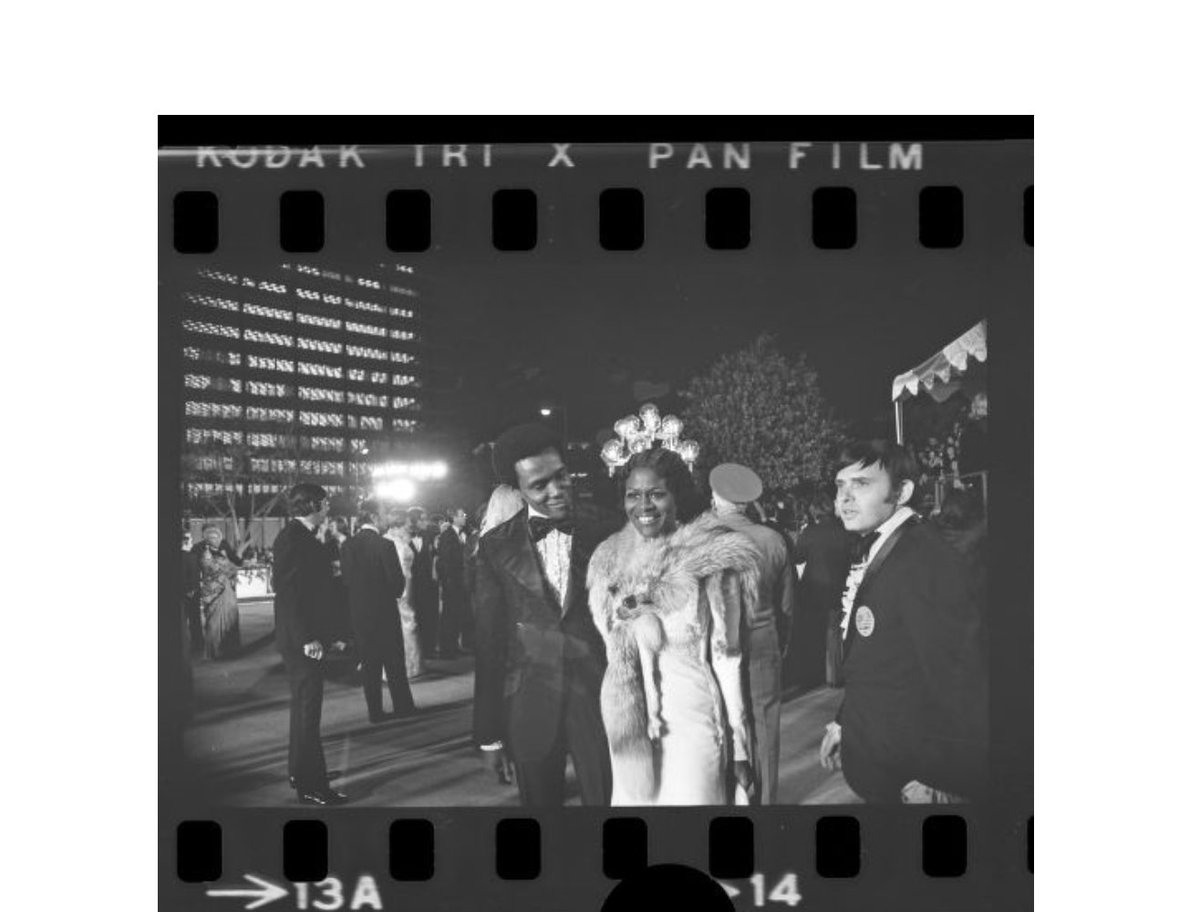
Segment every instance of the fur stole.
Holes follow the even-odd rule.
[[[603,542],[592,555],[587,576],[589,604],[595,624],[605,639],[609,662],[601,695],[601,707],[612,755],[614,776],[633,803],[653,803],[657,787],[654,765],[654,745],[665,732],[662,721],[657,659],[668,643],[705,650],[697,640],[708,632],[714,656],[731,654],[729,625],[756,607],[759,567],[757,550],[750,540],[707,513],[669,535],[646,541],[629,525]],[[700,617],[701,588],[706,596],[709,618]]]

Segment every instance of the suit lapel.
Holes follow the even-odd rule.
[[[547,588],[539,559],[528,529],[528,515],[526,511],[509,523],[506,533],[507,540],[506,545],[502,550],[500,563],[502,568],[514,577],[529,591],[543,599],[547,598]]]
[[[843,662],[849,654],[851,647],[857,636],[856,615],[868,591],[870,585],[914,519],[910,517],[896,527],[883,543],[867,568],[856,592],[854,603],[848,623],[846,636],[843,646]]]

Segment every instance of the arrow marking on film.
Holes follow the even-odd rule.
[[[737,888],[731,885],[721,881],[717,881],[729,897],[732,898],[738,896],[741,891]]]
[[[245,874],[245,878],[253,884],[257,884],[257,888],[240,888],[210,889],[206,891],[208,896],[218,897],[255,898],[245,906],[245,910],[252,910],[286,896],[288,891],[269,881],[251,874]]]

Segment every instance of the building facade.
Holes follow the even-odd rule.
[[[239,498],[271,496],[297,482],[315,482],[334,492],[349,490],[369,475],[370,451],[419,434],[427,391],[422,336],[424,297],[412,266],[393,265],[351,271],[284,262],[277,266],[239,272],[203,266],[173,291],[182,316],[184,495],[192,502],[234,495]]]

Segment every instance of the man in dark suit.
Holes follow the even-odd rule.
[[[884,441],[867,441],[848,447],[839,461],[837,511],[846,529],[859,537],[843,597],[843,667],[845,694],[836,722],[830,723],[821,747],[821,763],[828,769],[841,765],[850,788],[868,802],[940,803],[979,797],[985,784],[987,688],[980,646],[980,610],[961,557],[908,507],[919,471],[913,456],[897,444]]]
[[[411,538],[410,546],[413,552],[413,563],[410,578],[407,583],[411,588],[410,597],[417,625],[418,636],[422,654],[427,657],[435,656],[438,644],[438,594],[437,583],[434,577],[434,555],[436,535],[430,535],[428,515],[422,507],[414,506],[407,510],[407,525]]]
[[[493,461],[500,477],[519,491],[526,505],[516,516],[489,531],[480,539],[475,581],[476,659],[474,734],[491,767],[505,776],[513,767],[524,807],[561,807],[565,798],[565,763],[570,753],[585,805],[607,806],[611,798],[612,778],[607,740],[600,712],[599,691],[605,665],[605,646],[591,619],[585,589],[587,564],[596,545],[617,527],[575,502],[561,442],[542,425],[523,425],[506,431],[496,442]]]
[[[341,545],[341,566],[343,579],[348,591],[350,614],[359,656],[362,663],[362,683],[370,722],[376,724],[385,721],[382,705],[381,675],[385,670],[392,704],[392,715],[396,717],[411,715],[415,709],[405,667],[403,637],[397,603],[405,588],[405,581],[396,549],[391,541],[384,539],[380,532],[382,515],[378,501],[369,498],[360,508],[358,531]]]
[[[326,516],[328,503],[325,490],[318,485],[300,484],[288,491],[288,511],[292,518],[274,539],[273,577],[276,642],[288,673],[291,693],[288,774],[301,802],[325,806],[346,801],[346,796],[330,788],[320,736],[323,689],[322,657],[333,644],[333,581],[331,565],[316,533]]]
[[[445,658],[453,658],[460,653],[459,639],[464,627],[464,618],[467,613],[466,602],[466,578],[465,557],[467,541],[466,526],[466,510],[459,508],[453,512],[450,520],[437,539],[435,561],[435,574],[440,590],[439,649],[440,655]]]
[[[832,687],[842,687],[841,660],[841,597],[849,567],[852,536],[836,516],[832,497],[820,491],[809,506],[811,520],[800,533],[794,552],[796,562],[803,565],[803,573],[797,588],[797,617],[792,633],[792,646],[784,670],[785,684],[795,684],[806,689],[818,686],[823,682]]]

